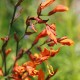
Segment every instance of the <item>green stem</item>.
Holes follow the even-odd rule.
[[[24,35],[20,38],[19,42],[23,39],[28,28],[28,27],[27,25],[24,33]]]
[[[29,54],[31,49],[32,49],[34,45],[32,44],[30,48],[29,49],[24,52],[28,54]]]
[[[3,63],[4,64],[4,76],[6,76],[7,73],[7,71],[6,71],[6,56],[5,55],[3,55],[4,56],[3,58],[5,58],[3,59],[4,62]],[[4,54],[4,53],[3,53]]]
[[[10,24],[8,36],[10,36],[11,29],[13,24],[16,11],[18,6],[16,6],[15,5],[14,10],[11,22]]]
[[[2,47],[3,56],[3,60],[4,70],[4,76],[7,76],[7,71],[6,60],[6,56],[5,49],[7,45],[8,41],[5,41]],[[7,80],[6,78],[5,80]]]
[[[19,46],[19,42],[23,39],[28,28],[28,26],[26,26],[25,32],[23,36],[21,37],[17,43],[16,48],[16,57],[17,55]]]
[[[19,42],[17,42],[16,45],[16,57],[17,55],[19,46]]]

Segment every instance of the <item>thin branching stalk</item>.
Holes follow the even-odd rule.
[[[14,19],[16,12],[18,6],[15,6],[14,9],[13,15],[11,21],[9,28],[9,31],[8,36],[10,36],[12,26],[13,26]]]
[[[3,56],[3,60],[4,70],[4,76],[8,75],[7,74],[7,68],[6,61],[7,63],[6,59],[6,55],[5,51],[8,41],[5,41],[2,47]],[[7,80],[6,78],[5,80]]]
[[[19,46],[19,42],[16,42],[16,57],[18,52]]]

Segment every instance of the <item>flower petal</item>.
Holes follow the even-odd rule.
[[[33,43],[34,44],[36,44],[39,40],[41,38],[47,36],[47,33],[45,28],[43,31],[39,33],[37,37],[35,39]]]
[[[55,0],[47,0],[41,4],[41,9],[43,9],[53,3]]]
[[[41,53],[42,56],[50,56],[50,51],[48,49],[44,48],[44,49]]]
[[[38,73],[38,80],[45,80],[44,72],[43,72],[41,68]]]
[[[9,50],[8,48],[5,52],[7,56],[11,51],[12,51],[10,47]]]
[[[60,50],[60,48],[56,49],[58,50],[51,50],[51,57],[55,56]]]
[[[48,13],[49,16],[57,12],[63,12],[68,10],[68,7],[61,5],[57,5],[59,6],[55,6],[57,7]]]
[[[70,39],[63,39],[65,40],[61,40],[59,43],[63,44],[61,45],[66,45],[70,46],[74,44],[74,42]]]
[[[46,27],[47,33],[51,40],[52,39],[56,44],[57,42],[57,41],[56,37],[53,33],[49,26],[47,25]]]

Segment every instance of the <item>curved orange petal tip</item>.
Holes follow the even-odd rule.
[[[47,33],[45,28],[43,31],[39,33],[37,37],[35,39],[33,43],[34,44],[36,44],[39,40],[39,39],[44,37],[47,36]]]
[[[55,24],[51,24],[50,27],[52,29],[55,31],[56,31],[56,27]]]
[[[66,45],[70,46],[74,44],[74,42],[70,39],[63,39],[65,40],[61,40],[60,42],[62,45]]]
[[[48,13],[49,16],[57,12],[62,12],[70,10],[69,9],[69,8],[63,5],[59,5],[54,8],[56,9],[54,9]]]
[[[53,3],[55,0],[46,0],[46,1],[42,3],[40,7],[42,8],[40,9],[43,9]]]
[[[7,55],[13,50],[10,48],[5,51],[6,55]]]
[[[50,51],[46,48],[44,48],[44,49],[41,53],[42,56],[50,56]]]
[[[52,48],[51,52],[51,57],[55,56],[60,50],[60,48],[56,49],[58,50],[53,50]]]
[[[56,43],[54,44],[57,44],[56,33],[54,30],[52,30],[47,24],[46,28],[47,34],[50,38],[52,40]]]

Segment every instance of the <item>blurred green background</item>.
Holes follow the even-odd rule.
[[[74,41],[74,45],[70,47],[67,46],[63,47],[62,48],[59,53],[54,57],[50,59],[49,58],[49,62],[56,70],[58,67],[58,71],[55,76],[50,79],[53,80],[80,80],[80,1],[78,0],[56,0],[53,4],[45,9],[42,13],[46,15],[53,7],[59,4],[61,4],[65,5],[69,7],[69,11],[61,13],[57,13],[49,17],[44,16],[44,17],[41,18],[47,19],[49,18],[48,24],[49,23],[55,23],[57,27],[56,26],[57,36],[60,37],[67,36],[73,40]],[[19,37],[20,38],[24,33],[26,25],[25,22],[27,17],[30,16],[36,16],[36,12],[39,4],[40,4],[41,0],[24,0],[20,7],[18,8],[22,10],[21,14],[18,18],[14,23],[12,28],[11,35],[12,36],[7,47],[12,49],[12,51],[7,57],[7,68],[9,69],[10,67],[13,63],[13,56],[15,55],[16,43],[13,37],[15,31]],[[16,0],[0,0],[0,38],[3,37],[7,36],[10,23],[10,21],[12,17],[13,12],[15,3],[18,1]],[[21,40],[19,48],[21,48],[21,47],[25,49],[30,47],[32,42],[37,34],[44,28],[44,25],[36,25],[38,32],[35,36],[35,34],[30,36],[26,38],[26,35],[23,40]],[[20,65],[25,62],[28,58],[28,56],[26,55],[24,55],[23,58],[18,61]],[[47,64],[43,63],[39,68],[43,68],[43,70],[47,73],[46,67],[45,65]],[[34,47],[32,50],[33,53],[39,53]],[[0,54],[0,68],[2,64],[2,59]],[[0,50],[1,48],[3,43],[0,39]],[[40,44],[46,39],[43,39],[39,41],[39,45]],[[55,46],[54,49],[57,49],[58,46]],[[45,47],[49,47],[46,45],[42,46]],[[1,54],[1,50],[0,52]],[[18,14],[18,11],[17,12]]]

